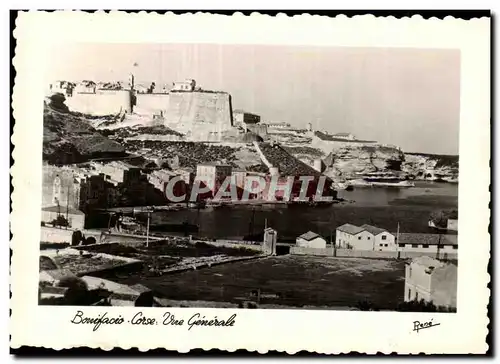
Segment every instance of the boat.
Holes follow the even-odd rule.
[[[390,172],[370,172],[372,173],[358,174],[359,178],[354,180],[350,181],[350,186],[382,187],[396,187],[398,188],[413,187],[416,185],[405,176],[399,176],[394,173]]]
[[[446,228],[437,226],[432,220],[429,220],[428,222],[428,226],[434,229],[443,231],[447,231],[448,229]]]

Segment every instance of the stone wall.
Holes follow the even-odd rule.
[[[193,130],[198,127],[204,125],[210,125],[213,132],[225,131],[231,128],[232,124],[232,113],[231,98],[228,93],[192,92],[172,92],[169,96],[169,102],[168,109],[164,117],[167,126],[171,125],[178,128],[183,129],[187,128]]]
[[[367,258],[394,259],[398,258],[398,252],[394,251],[371,251],[347,249],[336,249],[336,251],[329,247],[323,249],[298,247],[294,246],[290,248],[290,254],[295,255],[306,255],[338,257]],[[399,255],[400,259],[413,258],[423,256],[428,256],[436,259],[436,253],[428,252],[419,252],[401,251]],[[441,252],[439,257],[442,259],[457,259],[457,253]]]
[[[169,106],[170,94],[136,94],[136,110],[141,113],[155,115],[166,115]]]
[[[97,90],[96,93],[74,93],[72,97],[67,97],[65,102],[70,110],[86,114],[103,116],[104,115],[114,115],[123,112],[132,113],[132,95],[130,91],[126,90]]]

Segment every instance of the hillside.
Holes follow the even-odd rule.
[[[67,164],[84,162],[92,158],[121,157],[126,155],[125,150],[119,143],[110,140],[94,129],[91,125],[92,120],[84,115],[70,112],[64,103],[64,96],[55,94],[44,102],[44,127],[43,150],[43,160],[53,164]]]

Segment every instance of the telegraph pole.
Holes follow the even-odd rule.
[[[147,223],[146,240],[146,247],[149,248],[149,231],[150,221],[151,211],[148,210],[147,215]]]
[[[70,187],[68,184],[67,193],[67,197],[66,220],[68,226],[69,224],[69,207]],[[68,227],[67,225],[66,228]]]
[[[437,248],[436,259],[439,260],[440,256],[440,251],[441,239],[441,235],[439,232],[439,236]]]
[[[396,242],[397,245],[398,259],[400,258],[399,240],[400,230],[400,226],[398,221],[397,231]]]

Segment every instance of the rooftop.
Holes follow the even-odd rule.
[[[257,144],[261,152],[272,166],[277,167],[279,170],[280,174],[287,176],[311,176],[318,177],[322,175],[322,174],[310,166],[299,160],[290,154],[279,145],[261,142]]]
[[[348,233],[348,234],[355,235],[365,230],[364,228],[360,227],[350,224],[347,223],[338,227],[337,226],[337,230]]]
[[[309,231],[299,236],[299,238],[303,239],[307,241],[310,241],[319,237],[321,236],[311,231]]]
[[[218,162],[212,161],[214,162],[209,162],[199,163],[198,166],[209,166],[226,167],[231,167],[231,165],[227,164],[222,164]]]
[[[386,232],[386,230],[384,229],[373,226],[366,224],[365,224],[360,227],[367,231],[371,233],[376,236],[377,235],[381,233]]]

